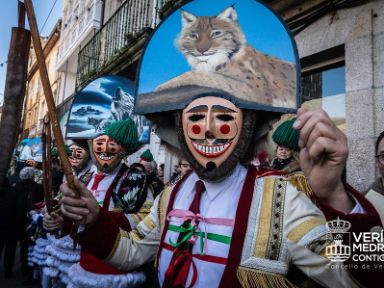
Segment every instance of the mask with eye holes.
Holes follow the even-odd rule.
[[[231,102],[223,98],[210,96],[205,96],[194,100],[180,113],[176,113],[176,126],[178,133],[179,141],[187,159],[192,165],[195,171],[201,179],[214,182],[220,181],[233,172],[234,168],[244,157],[247,153],[253,134],[255,122],[254,114],[249,111],[244,111],[238,108]]]
[[[72,152],[70,157],[69,155],[69,160],[73,169],[74,169],[76,173],[78,173],[87,166],[87,165],[89,161],[89,154],[87,150],[83,147],[73,142],[69,145],[69,147]]]
[[[88,142],[91,152],[91,157],[93,162],[96,166],[99,171],[105,173],[109,173],[120,164],[122,159],[127,155],[126,149],[123,148],[123,146],[115,142],[112,138],[107,135],[101,135]]]

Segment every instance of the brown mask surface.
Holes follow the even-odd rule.
[[[114,169],[121,161],[125,156],[126,152],[122,145],[116,143],[113,139],[106,135],[102,135],[93,139],[91,147],[92,149],[91,157],[100,172],[108,173]]]
[[[193,101],[183,110],[182,117],[184,136],[188,147],[193,156],[201,166],[208,168],[209,163],[214,163],[215,167],[219,167],[228,157],[232,153],[234,148],[237,144],[241,132],[243,119],[241,110],[236,107],[233,103],[225,99],[217,97],[211,97],[209,96],[196,99]]]
[[[81,171],[87,164],[89,160],[89,154],[87,150],[82,147],[75,144],[71,144],[69,148],[70,148],[72,152],[71,156],[69,156],[69,160],[71,164],[71,165],[76,172]]]
[[[206,96],[194,100],[182,111],[181,116],[176,116],[176,126],[179,137],[179,141],[187,159],[201,179],[209,181],[220,181],[232,172],[236,166],[243,158],[247,151],[253,135],[255,120],[253,113],[246,113],[246,118],[242,110],[238,108],[231,102],[223,98],[210,96]]]

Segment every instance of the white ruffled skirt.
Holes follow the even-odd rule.
[[[79,262],[80,258],[80,247],[78,246],[73,250],[73,242],[72,238],[68,235],[64,237],[56,239],[53,235],[48,234],[47,237],[50,241],[50,244],[46,248],[49,255],[46,261],[46,268],[44,268],[44,273],[54,278],[58,279],[65,284],[68,284],[68,269],[74,264]]]
[[[136,287],[144,283],[146,279],[145,272],[130,272],[126,274],[118,275],[105,275],[92,273],[85,270],[77,263],[70,267],[68,273],[70,276],[69,282],[67,288],[106,288],[104,287],[113,288],[117,288]]]

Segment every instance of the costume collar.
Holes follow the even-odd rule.
[[[96,166],[96,174],[102,174],[106,176],[111,175],[116,175],[120,169],[122,165],[122,162],[120,162],[113,170],[108,173],[104,173],[104,172],[98,170]]]
[[[221,193],[225,193],[229,188],[233,182],[236,178],[240,177],[241,172],[247,169],[238,163],[237,165],[232,173],[227,177],[223,180],[219,182],[213,182],[203,181],[206,189],[207,194],[210,200],[212,201]],[[191,182],[189,183],[194,183],[199,180],[200,180],[198,176],[195,172],[193,172],[190,177],[191,177]]]

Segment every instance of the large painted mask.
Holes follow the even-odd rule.
[[[242,127],[243,117],[242,111],[229,101],[225,99],[216,97],[204,97],[193,100],[183,111],[182,114],[183,132],[186,143],[191,153],[198,163],[209,170],[211,170],[221,165],[233,151],[239,140]]]
[[[229,0],[211,0],[208,6],[206,0],[188,1],[178,9],[168,15],[156,29],[145,49],[140,63],[136,86],[135,113],[144,115],[158,125],[156,131],[161,139],[182,151],[200,178],[209,181],[220,181],[233,172],[237,164],[247,160],[250,149],[256,145],[253,136],[261,135],[262,129],[254,129],[256,114],[259,128],[271,119],[279,116],[283,113],[295,112],[300,100],[300,64],[294,39],[281,18],[272,10],[260,1],[244,0],[233,1]],[[174,111],[175,121],[168,116]],[[178,139],[173,133],[175,125]]]
[[[97,167],[98,170],[104,173],[108,173],[112,171],[116,167],[120,164],[121,160],[126,156],[126,152],[122,145],[115,142],[112,138],[107,135],[102,135],[93,139],[91,143],[91,149],[92,153],[91,155],[94,163]]]
[[[238,163],[243,161],[249,152],[249,147],[255,131],[254,127],[256,119],[255,113],[251,111],[242,110],[237,107],[230,101],[220,97],[206,96],[194,100],[180,113],[176,113],[176,125],[179,137],[179,141],[186,158],[201,179],[209,181],[220,181],[230,174]]]
[[[73,169],[77,172],[81,171],[87,164],[89,160],[89,154],[87,150],[80,146],[75,144],[73,144],[68,147],[70,148],[72,152],[71,156],[69,156],[69,160]]]

